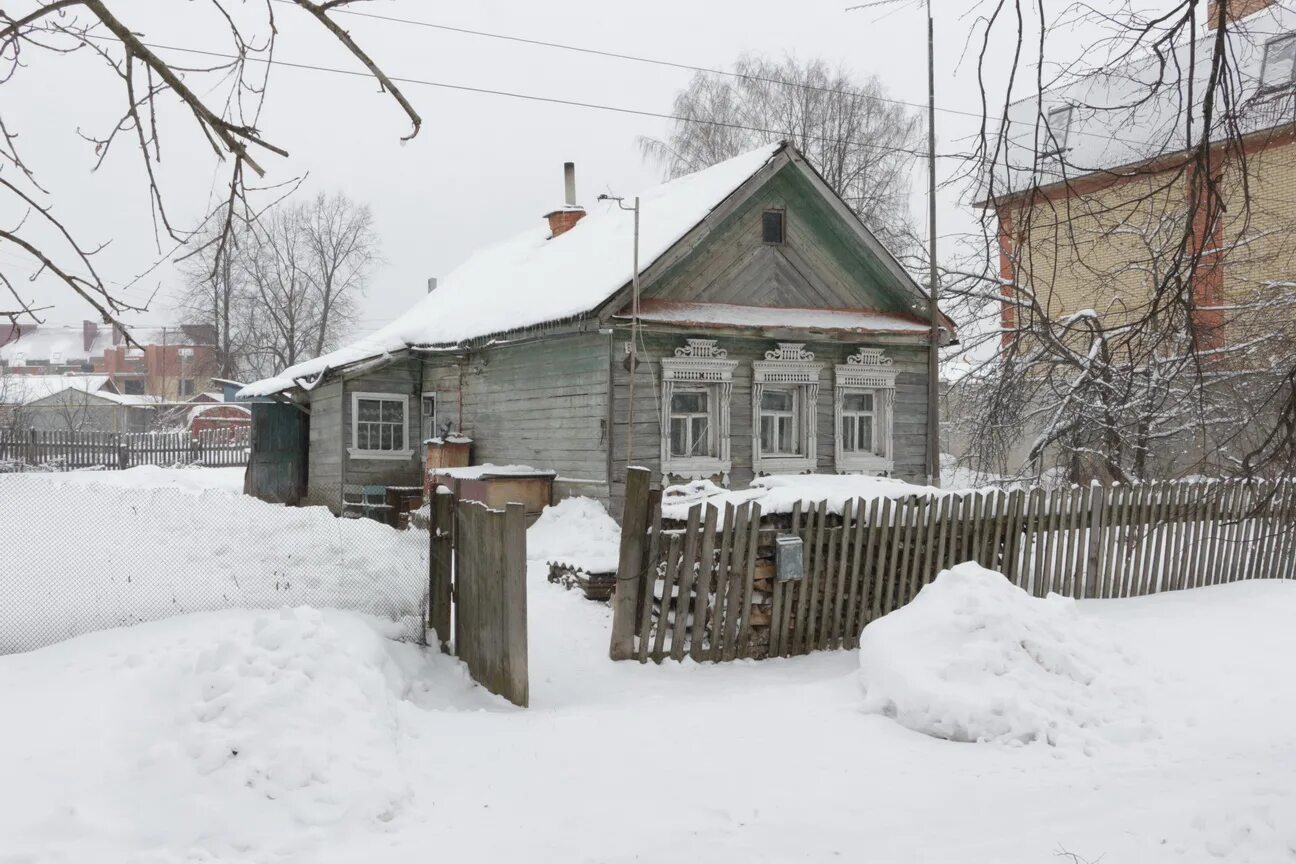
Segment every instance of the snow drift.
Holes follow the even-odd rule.
[[[594,572],[615,570],[618,564],[620,537],[620,528],[599,501],[586,497],[574,497],[545,508],[527,533],[527,556],[529,560],[547,562],[555,561],[575,565]]]
[[[208,469],[180,472],[133,471],[0,476],[0,525],[4,526],[0,589],[0,653],[27,650],[86,632],[196,611],[300,605],[346,609],[406,622],[410,637],[421,633],[420,612],[426,590],[427,536],[422,531],[400,531],[370,520],[338,519],[323,507],[286,507],[210,487]],[[127,480],[157,486],[137,489],[124,485]]]
[[[999,574],[968,561],[942,573],[908,605],[867,625],[860,638],[859,679],[865,693],[865,711],[885,714],[912,730],[943,739],[1014,744],[1042,742],[1052,745],[1088,747],[1099,739],[1116,740],[1143,737],[1148,732],[1132,660],[1098,623],[1080,616],[1073,600],[1054,595],[1041,599],[1032,597]]]

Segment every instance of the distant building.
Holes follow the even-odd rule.
[[[119,328],[86,321],[79,325],[0,325],[0,376],[57,375],[107,375],[118,394],[129,396],[146,396],[170,400],[184,400],[211,388],[211,378],[218,370],[214,331],[208,325],[187,325],[130,328],[129,333],[136,344],[130,344]]]
[[[107,375],[42,375],[22,374],[0,378],[0,427],[49,431],[145,432],[151,429],[160,406],[161,397],[121,394]]]

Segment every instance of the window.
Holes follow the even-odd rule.
[[[1265,46],[1261,74],[1261,90],[1275,90],[1290,87],[1296,75],[1296,34],[1285,34],[1269,40]]]
[[[60,365],[64,363],[65,356],[63,351],[56,350],[51,352],[50,360],[51,364]]]
[[[422,437],[425,442],[429,439],[438,437],[436,406],[436,394],[424,394],[421,399],[421,423]]]
[[[348,450],[349,456],[376,459],[408,459],[413,453],[407,442],[407,419],[409,396],[401,394],[365,393],[352,393],[352,446]]]
[[[785,390],[763,390],[759,420],[760,447],[763,454],[798,454],[797,391],[790,389]]]
[[[663,475],[693,479],[720,477],[725,483],[732,464],[730,456],[730,400],[732,388],[732,373],[738,362],[728,360],[726,350],[717,347],[715,340],[687,339],[687,345],[676,349],[673,356],[662,360],[662,397],[661,459]]]
[[[123,381],[123,393],[126,395],[145,395],[145,382],[141,379],[127,379]]]
[[[784,210],[766,210],[762,216],[762,239],[764,243],[773,244],[782,244],[784,240]]]
[[[890,358],[885,357],[881,349],[861,348],[843,364],[836,367],[835,420],[836,467],[838,472],[888,473],[893,469],[892,436],[892,417],[896,374]]]
[[[816,407],[822,363],[814,362],[814,353],[806,351],[803,343],[779,343],[776,348],[766,352],[764,360],[753,363],[753,469],[758,473],[782,473],[814,470],[817,457],[816,439],[817,433]]]
[[[194,355],[194,349],[191,347],[180,347],[178,350],[178,356],[183,359],[191,359]]]
[[[193,379],[180,379],[179,392],[180,396],[192,396],[195,392],[195,383]]]
[[[874,452],[875,400],[876,395],[874,391],[846,391],[842,395],[841,429],[843,451],[849,453],[870,453]]]
[[[1046,138],[1043,144],[1045,156],[1057,156],[1066,151],[1073,112],[1073,107],[1068,105],[1053,108],[1048,111],[1045,134]]]
[[[673,393],[670,405],[670,456],[675,457],[714,457],[713,437],[711,433],[711,419],[709,394],[705,389]]]

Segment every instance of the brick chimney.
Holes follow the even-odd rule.
[[[87,352],[90,351],[92,345],[98,333],[98,323],[87,320],[83,320],[83,351]]]
[[[1227,19],[1230,23],[1238,21],[1275,4],[1275,0],[1222,0],[1225,2]],[[1218,21],[1220,0],[1208,0],[1206,25],[1208,30],[1214,30]]]
[[[563,208],[549,212],[544,216],[548,220],[551,233],[551,239],[560,235],[571,229],[578,221],[586,215],[586,210],[575,203],[575,175],[574,162],[565,162],[564,168],[565,204]]]

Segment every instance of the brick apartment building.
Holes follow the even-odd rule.
[[[1109,327],[1146,309],[1158,266],[1191,223],[1193,248],[1203,250],[1201,265],[1190,276],[1195,322],[1208,348],[1222,348],[1274,332],[1286,318],[1267,314],[1262,304],[1268,296],[1291,308],[1296,290],[1296,12],[1270,0],[1229,0],[1229,52],[1237,70],[1244,158],[1219,146],[1217,170],[1225,200],[1224,217],[1208,227],[1204,212],[1190,213],[1191,169],[1185,170],[1182,140],[1188,90],[1186,81],[1155,89],[1148,84],[1160,75],[1158,58],[1132,62],[1010,106],[1008,117],[1017,131],[1006,165],[996,171],[993,197],[980,203],[998,217],[1000,273],[1007,295],[1014,283],[1032,290],[1052,321],[1092,309]],[[1208,71],[1217,5],[1211,0],[1198,50],[1197,95]],[[1019,324],[1015,303],[1001,306],[1006,339]],[[1186,46],[1181,46],[1174,61],[1187,66]]]
[[[211,379],[218,371],[214,334],[207,325],[181,325],[158,327],[132,327],[129,332],[136,344],[130,344],[118,328],[86,321],[79,325],[26,325],[0,324],[0,374],[15,375],[101,374],[109,377],[117,391],[125,395],[152,396],[165,401],[183,401],[212,388]]]

